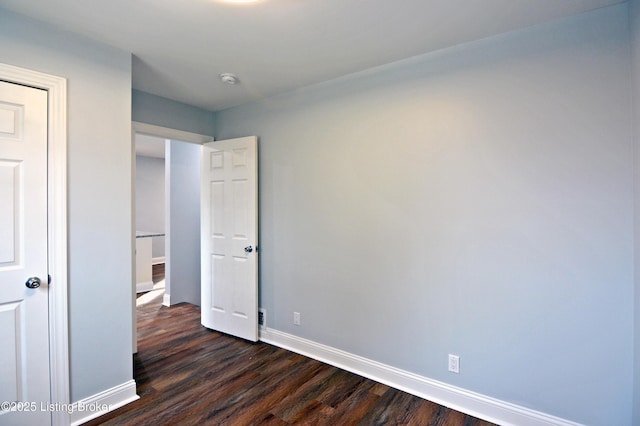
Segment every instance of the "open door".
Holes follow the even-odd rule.
[[[257,239],[258,235],[257,196],[257,136],[206,143],[202,147],[201,201],[201,322],[206,327],[252,341],[258,341],[257,311],[258,307],[258,266]]]

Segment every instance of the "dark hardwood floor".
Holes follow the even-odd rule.
[[[252,343],[209,330],[200,325],[199,307],[187,304],[181,304],[168,308],[161,305],[162,296],[160,292],[158,297],[151,302],[138,307],[138,354],[134,356],[135,378],[140,399],[121,408],[91,421],[87,425],[276,425],[298,424],[321,425],[456,425],[483,426],[491,424],[317,361],[264,343]]]

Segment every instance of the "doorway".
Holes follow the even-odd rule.
[[[200,228],[199,221],[200,207],[199,202],[200,144],[212,141],[213,137],[137,122],[133,122],[133,133],[132,137],[134,146],[138,137],[142,135],[142,139],[155,144],[156,156],[162,151],[164,152],[164,208],[161,215],[164,222],[164,250],[165,276],[163,304],[169,306],[182,302],[200,305],[200,259],[199,250]],[[134,302],[132,315],[134,335],[133,340],[134,353],[137,352],[137,335],[136,331],[137,317],[136,306]],[[152,243],[150,259],[162,260],[160,244],[156,243],[155,253]],[[134,205],[134,222],[137,215],[137,209],[142,207]],[[151,163],[160,163],[160,160],[142,160]],[[136,299],[137,292],[134,283],[133,298]],[[152,268],[148,267],[148,273],[151,281]],[[160,236],[151,236],[149,240],[160,239]],[[134,185],[133,192],[137,198],[137,189]],[[137,170],[133,171],[137,181]]]
[[[153,268],[158,269],[159,265],[165,266],[165,220],[166,216],[165,201],[165,170],[166,166],[165,157],[166,144],[165,139],[141,134],[135,134],[135,207],[136,253],[136,290],[138,294],[145,292],[164,293],[164,282],[155,282],[153,278]]]

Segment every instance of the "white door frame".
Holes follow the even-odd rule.
[[[165,127],[139,122],[132,121],[132,153],[134,161],[132,161],[132,168],[133,176],[135,176],[135,134],[140,134],[202,145],[204,143],[210,142],[214,140],[213,136],[204,135]],[[136,299],[136,284],[135,273],[136,269],[135,250],[135,228],[136,218],[135,209],[136,183],[134,178],[132,181],[132,221],[133,225],[132,234],[133,260],[133,267],[134,275],[132,278],[132,299],[134,299],[132,316],[133,332],[133,352],[137,353],[137,315],[135,299]],[[170,263],[170,252],[165,261]],[[169,215],[165,210],[165,218]]]
[[[49,289],[49,352],[51,403],[66,406],[70,403],[69,381],[68,309],[67,216],[67,173],[66,169],[67,155],[67,98],[66,79],[34,71],[0,63],[0,79],[7,81],[43,89],[48,91],[48,179],[47,187],[48,197],[48,255],[49,273],[52,279]],[[52,411],[52,425],[69,425],[69,412],[65,410]]]

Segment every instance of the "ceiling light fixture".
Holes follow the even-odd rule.
[[[231,73],[220,73],[219,76],[220,80],[224,83],[231,85],[235,85],[239,83],[239,80],[237,76]]]

